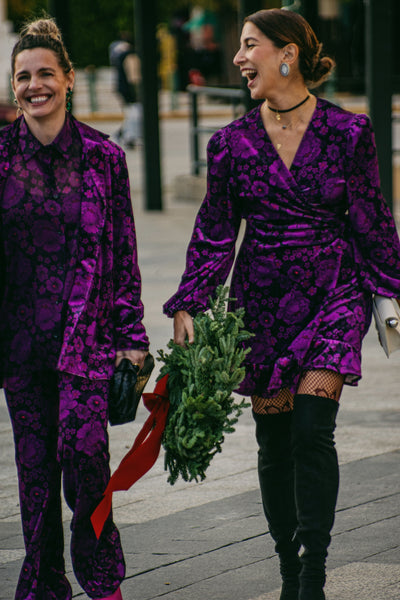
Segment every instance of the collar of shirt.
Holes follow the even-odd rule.
[[[61,155],[68,160],[77,155],[77,151],[80,147],[79,140],[79,135],[73,125],[70,115],[66,112],[66,118],[63,127],[51,144],[43,145],[31,132],[28,127],[24,118],[22,118],[19,133],[19,142],[20,148],[25,160],[29,160],[37,153],[44,150],[56,151]]]

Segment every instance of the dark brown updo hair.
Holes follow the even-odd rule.
[[[291,43],[295,43],[299,49],[299,69],[308,88],[316,87],[329,77],[335,65],[335,61],[331,58],[327,56],[321,56],[322,46],[308,22],[300,14],[284,9],[264,9],[256,12],[245,18],[244,22],[251,22],[267,37],[271,40],[276,47],[281,48]]]
[[[63,42],[61,33],[54,19],[48,17],[37,19],[28,23],[20,30],[19,38],[14,47],[11,56],[11,61],[12,77],[14,76],[15,68],[15,60],[17,55],[24,50],[39,48],[44,48],[52,50],[56,54],[58,62],[60,66],[66,75],[71,71],[73,67]]]

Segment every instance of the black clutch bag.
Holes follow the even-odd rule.
[[[143,368],[139,371],[139,366],[134,364],[127,358],[122,359],[115,371],[110,383],[109,402],[109,421],[111,425],[115,425],[124,424],[135,420],[138,405],[144,389],[149,379],[154,367],[154,358],[150,353],[146,356]]]

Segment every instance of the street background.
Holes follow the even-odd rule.
[[[251,410],[247,409],[240,419],[235,432],[227,436],[222,452],[215,457],[203,482],[168,484],[161,454],[154,468],[128,491],[114,493],[114,517],[121,531],[127,566],[127,577],[122,587],[124,598],[130,600],[163,598],[170,600],[275,600],[279,598],[278,562],[262,511],[256,471],[256,448]],[[341,487],[328,563],[327,600],[400,600],[400,434],[400,352],[387,359],[378,343],[373,325],[365,341],[363,357],[364,376],[358,388],[346,388],[341,402],[336,438],[341,470]],[[186,95],[180,93],[176,109],[172,110],[168,94],[160,97],[163,197],[164,211],[146,211],[143,184],[143,159],[140,147],[127,151],[138,240],[139,260],[143,283],[144,320],[151,342],[151,352],[157,357],[157,350],[165,347],[172,334],[172,322],[162,314],[162,305],[176,289],[184,266],[186,248],[204,188],[204,178],[190,178],[189,126]],[[0,600],[12,600],[24,552],[22,539],[11,427],[2,395],[0,403]],[[117,100],[104,93],[98,114],[94,115],[88,110],[82,75],[82,91],[76,90],[75,113],[90,124],[113,135],[119,126]],[[113,471],[130,447],[148,413],[141,405],[135,423],[109,429]],[[227,106],[205,102],[201,106],[204,122],[219,127],[232,119]],[[72,573],[68,549],[70,510],[64,507],[67,572],[74,588],[74,598],[85,598]],[[364,99],[345,97],[337,100],[354,108],[366,105]],[[152,391],[158,371],[158,364],[147,389]]]

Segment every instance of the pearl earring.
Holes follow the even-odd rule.
[[[289,75],[290,69],[289,64],[285,62],[284,62],[280,64],[279,69],[280,72],[282,76],[286,77]]]

